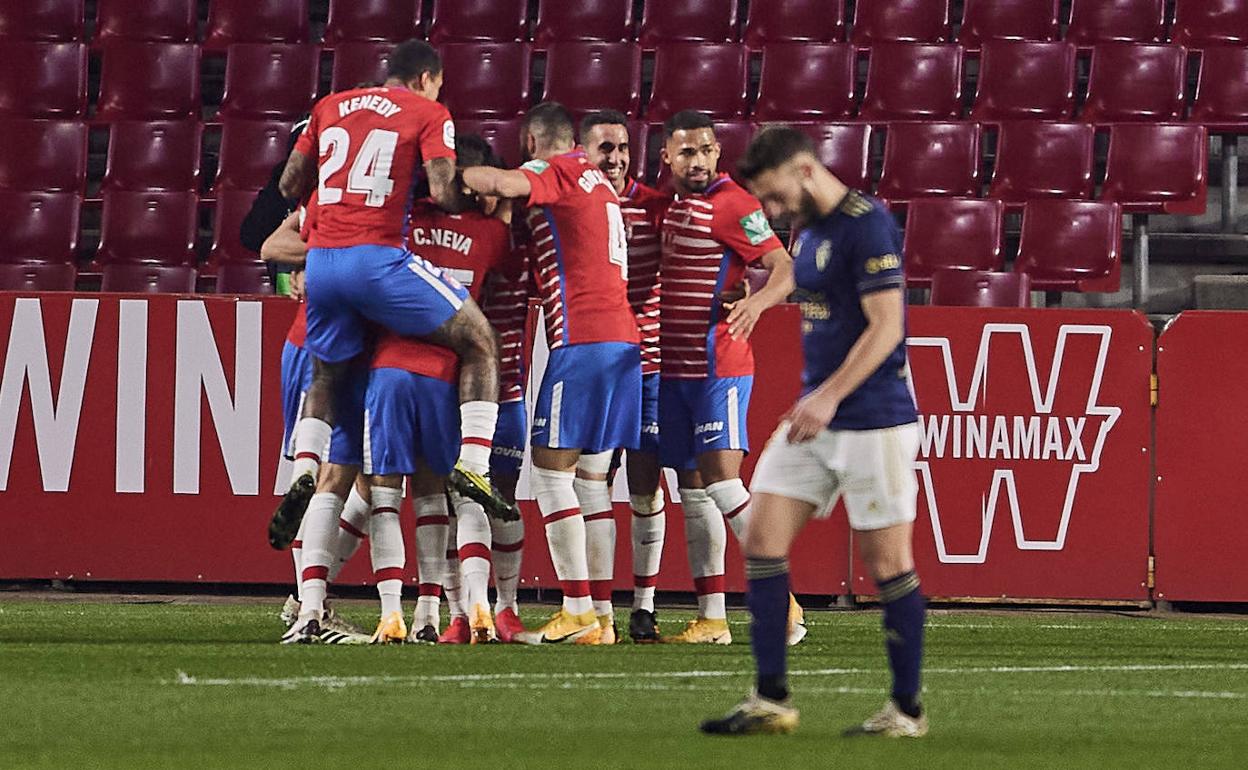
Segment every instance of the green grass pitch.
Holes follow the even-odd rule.
[[[712,739],[695,732],[699,719],[726,710],[751,684],[746,618],[740,611],[731,617],[736,644],[728,647],[632,646],[603,647],[280,647],[277,601],[136,603],[113,601],[47,601],[0,597],[0,768],[471,767],[923,768],[1038,767],[1242,767],[1248,752],[1248,623],[1242,619],[1076,613],[935,612],[930,616],[924,693],[933,731],[923,740],[841,739],[839,731],[882,705],[888,680],[876,612],[808,612],[810,635],[789,657],[803,726],[792,736]],[[662,610],[659,619],[671,631],[689,617],[689,611]],[[372,603],[340,606],[357,623],[369,621]],[[527,607],[525,622],[536,623],[551,607]]]

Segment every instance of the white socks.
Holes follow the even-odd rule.
[[[370,521],[370,554],[378,592],[381,602],[381,615],[385,617],[394,612],[401,612],[401,595],[405,563],[405,551],[399,513],[403,493],[402,489],[380,486],[371,486],[372,514]]]
[[[303,520],[302,556],[303,564],[301,579],[301,617],[319,617],[324,608],[329,567],[334,558],[332,549],[338,528],[337,523],[345,502],[334,493],[317,493],[312,496]]]
[[[456,617],[463,617],[467,615],[467,608],[463,601],[460,580],[459,560],[456,546],[457,532],[456,516],[451,515],[448,529],[447,544],[443,562],[444,570],[442,580],[443,590],[447,599],[449,615],[452,619]]]
[[[594,611],[597,616],[613,615],[612,596],[616,541],[616,525],[607,479],[590,479],[575,477],[573,486],[584,520],[587,549],[587,562],[590,592]],[[589,474],[603,475],[608,473],[613,452],[609,451],[593,454],[581,455],[577,468]]]
[[[727,536],[723,517],[714,501],[703,489],[682,489],[680,491],[685,518],[685,525],[688,556],[698,602],[698,617],[712,619],[726,619],[724,587],[725,552]]]
[[[632,608],[653,612],[656,581],[660,566],[665,537],[666,519],[664,508],[665,499],[662,486],[652,495],[634,495],[629,498],[632,511],[631,530],[634,596]]]
[[[320,419],[302,416],[297,422],[293,434],[294,454],[292,482],[309,473],[315,478],[326,453],[332,434],[332,426]]]
[[[740,478],[722,480],[706,486],[705,491],[712,499],[732,530],[740,545],[743,541],[749,517],[750,494]]]
[[[302,592],[302,571],[303,567],[302,550],[302,540],[305,529],[306,521],[306,516],[301,522],[295,538],[291,544],[291,551],[295,572],[295,576],[296,598],[301,600]]]
[[[470,613],[478,605],[488,611],[488,586],[491,567],[490,558],[491,531],[489,521],[482,506],[465,497],[453,494],[457,523],[456,543],[460,568],[462,599],[466,610]]]
[[[431,625],[438,626],[436,620],[438,599],[441,595],[448,538],[449,513],[445,494],[440,493],[413,499],[416,525],[417,561],[420,600],[427,609],[430,601],[424,597],[432,597],[434,621]],[[422,605],[418,601],[418,610]]]
[[[460,404],[462,442],[459,461],[467,469],[485,476],[489,470],[489,461],[492,450],[492,440],[494,435],[498,412],[497,402],[471,401]]]
[[[503,522],[497,519],[491,518],[492,549],[491,554],[495,576],[494,580],[497,594],[494,609],[496,615],[504,610],[509,609],[518,613],[517,594],[524,536],[524,521]]]
[[[330,566],[328,578],[332,583],[346,564],[358,550],[370,527],[369,521],[372,510],[370,502],[364,499],[353,485],[339,519],[334,548],[335,560]]]
[[[585,523],[580,510],[574,485],[575,472],[551,470],[534,466],[531,475],[531,488],[535,495],[543,520],[552,562],[563,591],[563,607],[568,613],[580,615],[593,609],[589,588]]]

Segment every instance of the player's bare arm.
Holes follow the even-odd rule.
[[[315,159],[297,150],[293,150],[279,180],[279,190],[282,196],[288,201],[303,201],[312,191],[316,185],[317,164]]]
[[[761,259],[763,266],[769,270],[770,276],[764,287],[732,305],[728,318],[730,332],[735,338],[744,339],[749,337],[763,312],[785,300],[795,288],[792,258],[785,249],[779,248],[766,253]]]
[[[459,213],[467,209],[470,203],[464,194],[460,185],[456,183],[456,167],[454,158],[441,157],[429,160],[424,164],[430,189],[430,196],[439,207],[451,213]]]
[[[463,177],[464,185],[479,195],[491,195],[506,198],[526,198],[531,194],[532,188],[529,179],[522,171],[500,169],[484,166],[464,168]]]
[[[307,245],[300,236],[299,212],[295,212],[289,215],[282,223],[262,244],[260,254],[264,261],[284,264],[303,265],[306,259]]]
[[[817,388],[801,399],[785,417],[790,423],[788,441],[801,442],[812,439],[831,422],[841,401],[856,389],[879,368],[890,354],[904,338],[904,296],[900,288],[873,292],[862,297],[861,304],[868,326],[851,348],[843,364]]]

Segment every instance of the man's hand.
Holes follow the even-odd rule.
[[[290,296],[297,300],[302,300],[306,297],[305,278],[305,271],[299,270],[291,273],[290,278]]]
[[[744,340],[750,336],[763,312],[770,308],[774,304],[765,297],[759,294],[748,294],[748,284],[744,284],[747,288],[747,296],[733,303],[723,305],[730,310],[728,320],[730,333],[735,339]]]
[[[815,390],[800,399],[782,419],[790,423],[787,438],[790,443],[801,443],[811,440],[827,427],[835,415],[839,405],[839,400],[825,391]]]

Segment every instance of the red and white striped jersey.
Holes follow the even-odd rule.
[[[724,289],[738,285],[744,277],[746,265],[783,246],[772,231],[759,202],[726,174],[720,174],[702,193],[676,198],[667,210],[662,223],[661,352],[661,373],[664,378],[694,379],[711,376],[726,377],[753,375],[754,365],[749,341],[732,339],[718,296]]]
[[[577,151],[543,160],[533,160],[520,167],[531,183],[527,221],[531,233],[536,293],[543,306],[547,339],[552,349],[566,345],[603,342],[640,343],[636,321],[628,303],[626,276],[627,264],[627,238],[618,196],[600,169],[588,162],[584,153]]]
[[[528,245],[515,247],[510,258],[488,275],[481,303],[483,312],[498,334],[500,341],[500,403],[523,401],[525,380],[524,347],[531,283],[529,272]]]
[[[671,197],[630,178],[626,183],[624,195],[619,199],[628,235],[628,300],[637,320],[641,341],[642,375],[655,374],[660,371],[660,276],[661,254],[659,231],[664,212],[671,201]]]

